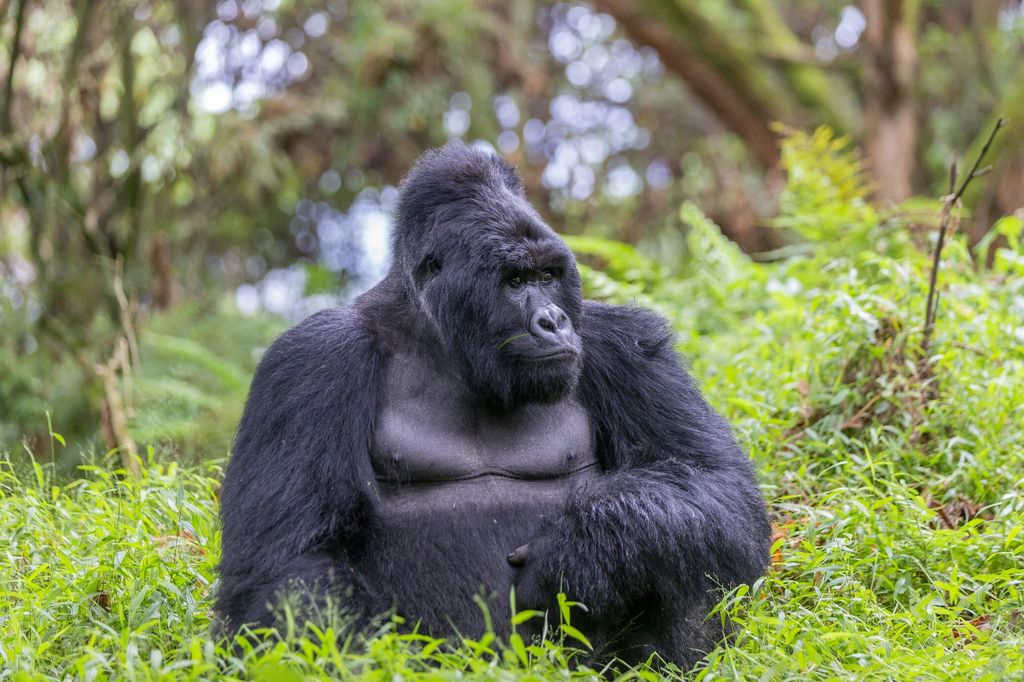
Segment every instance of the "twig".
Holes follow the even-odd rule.
[[[948,226],[952,203],[951,199],[956,195],[955,191],[957,175],[957,164],[955,158],[951,164],[948,190],[941,214],[940,223],[940,230],[933,256],[932,266],[929,279],[929,286],[926,306],[925,329],[922,344],[922,350],[926,351],[929,344],[931,334],[934,323],[934,316],[937,311],[937,297],[936,292],[937,278],[941,252]]]
[[[102,382],[104,391],[103,404],[105,409],[104,420],[104,428],[108,437],[113,441],[112,445],[118,449],[123,466],[132,478],[138,479],[140,475],[138,448],[128,429],[128,418],[122,389],[118,384],[118,373],[131,372],[129,353],[126,341],[122,336],[115,345],[115,351],[106,364],[95,364],[95,372]]]
[[[980,168],[982,162],[1000,129],[1008,123],[1007,119],[999,117],[970,170],[964,177],[958,189],[956,189],[957,171],[956,160],[951,164],[949,186],[949,192],[945,198],[941,213],[939,235],[934,249],[926,307],[925,324],[921,346],[923,355],[927,355],[934,326],[938,302],[936,294],[937,280],[941,254],[950,221],[953,208],[957,205],[971,181],[988,173],[992,167]]]
[[[131,307],[124,285],[124,258],[122,254],[118,254],[114,260],[113,280],[112,286],[119,309],[123,335],[127,343],[129,351],[129,361],[125,369],[125,373],[128,378],[126,383],[130,384],[130,377],[133,371],[137,374],[141,374],[141,357]],[[131,400],[131,394],[129,390],[129,408]]]

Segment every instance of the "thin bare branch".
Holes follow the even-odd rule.
[[[940,217],[940,227],[938,237],[933,254],[926,305],[925,324],[921,346],[922,352],[926,357],[933,331],[938,307],[938,298],[936,290],[941,254],[950,222],[953,209],[958,205],[961,198],[972,180],[988,173],[991,167],[981,168],[981,164],[1000,129],[1007,124],[1009,120],[999,117],[992,129],[986,141],[968,173],[964,176],[959,188],[956,188],[957,176],[957,165],[955,160],[951,163],[948,195],[945,197]]]

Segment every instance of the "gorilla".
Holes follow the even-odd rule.
[[[272,625],[282,598],[298,590],[312,604],[342,601],[347,611],[369,617],[394,609],[429,634],[479,636],[486,626],[479,599],[483,598],[496,632],[508,634],[511,589],[518,609],[546,610],[557,624],[557,593],[586,605],[571,620],[594,644],[595,655],[637,663],[654,653],[688,667],[719,642],[728,626],[708,613],[725,590],[760,578],[768,564],[770,528],[749,459],[682,367],[667,323],[649,311],[582,300],[580,278],[572,253],[527,201],[517,171],[497,156],[456,142],[424,154],[400,184],[391,269],[382,281],[347,307],[319,312],[280,336],[266,351],[255,374],[223,483],[221,580],[215,611],[230,632],[245,624]]]

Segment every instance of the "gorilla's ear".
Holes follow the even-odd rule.
[[[502,157],[495,153],[488,153],[487,155],[490,165],[497,173],[501,179],[504,186],[514,194],[521,197],[525,197],[525,192],[521,178],[516,169],[507,161]]]
[[[420,287],[437,274],[441,270],[442,264],[441,259],[433,254],[428,254],[417,264],[413,270],[413,279],[417,287]]]

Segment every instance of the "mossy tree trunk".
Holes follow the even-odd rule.
[[[863,0],[861,5],[866,21],[864,36],[865,60],[865,76],[863,84],[864,114],[864,148],[867,162],[876,182],[875,195],[878,200],[893,203],[908,199],[913,193],[913,178],[917,162],[917,140],[918,134],[917,105],[914,90],[918,74],[918,58],[916,42],[919,7],[917,0]]]

